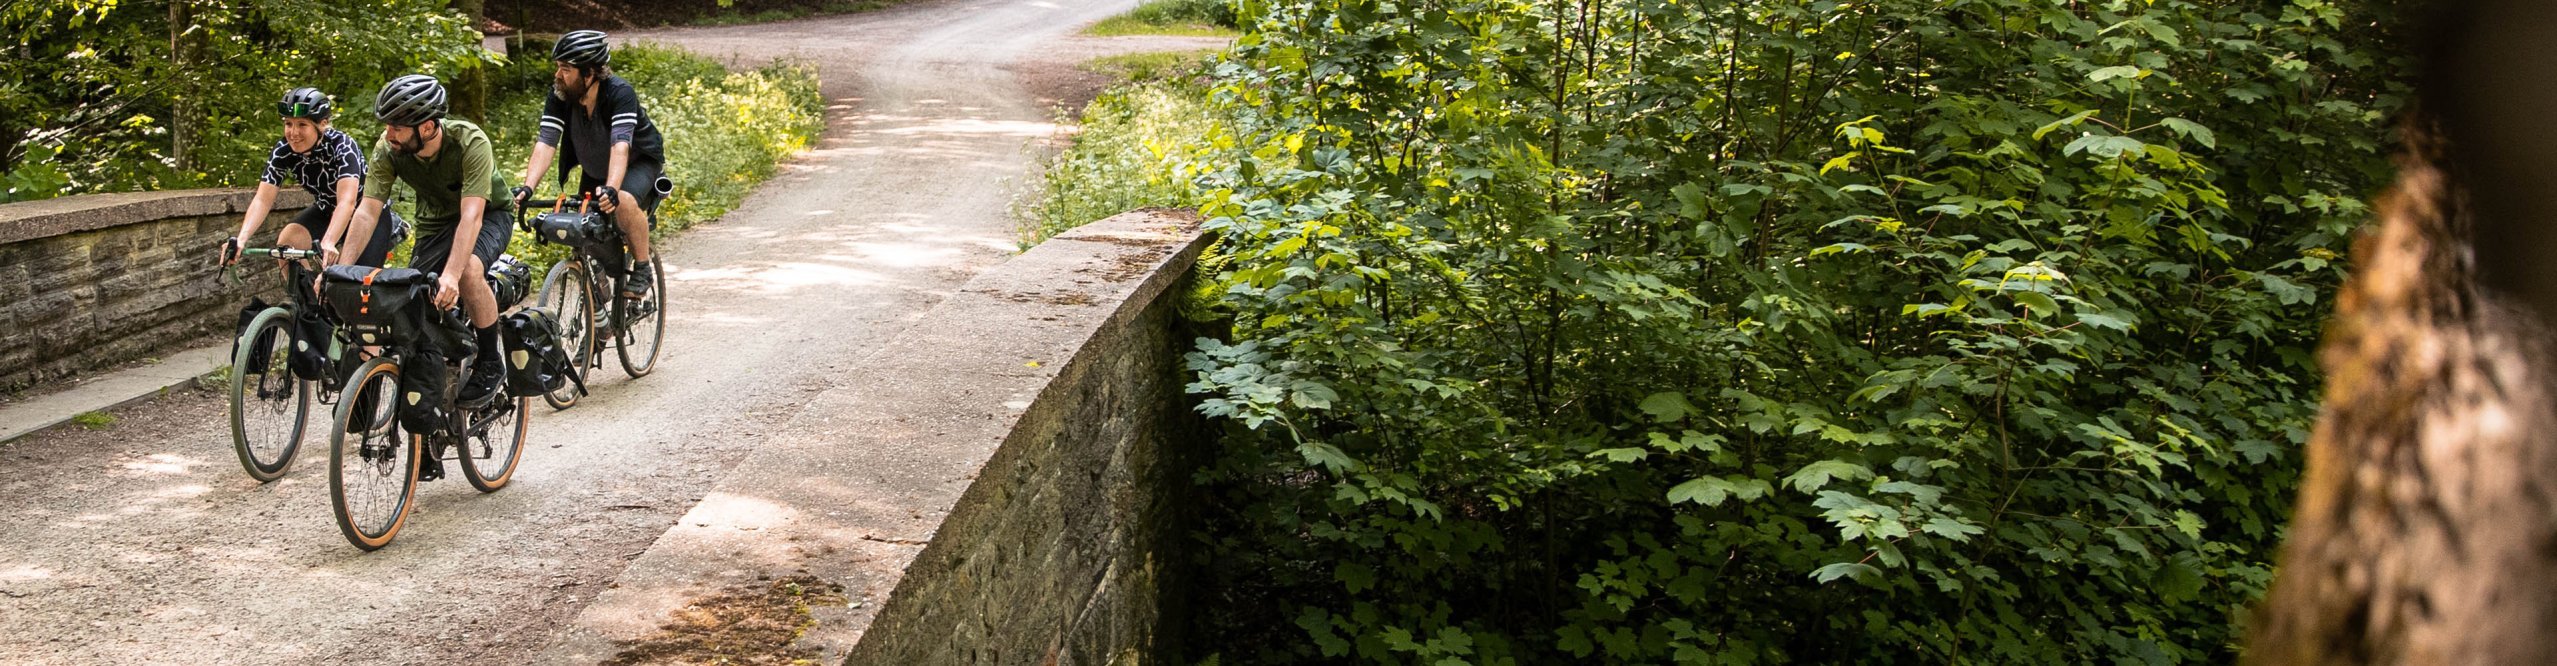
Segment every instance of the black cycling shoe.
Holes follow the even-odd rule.
[[[654,272],[652,267],[645,263],[634,266],[628,278],[622,282],[621,297],[637,300],[644,300],[653,287]]]
[[[469,378],[458,397],[460,404],[465,407],[475,409],[489,405],[502,391],[505,368],[498,358],[500,351],[490,350],[479,355]]]
[[[444,468],[439,455],[431,455],[422,458],[419,462],[420,468],[417,479],[422,482],[439,480],[445,476]]]

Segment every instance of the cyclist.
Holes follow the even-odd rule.
[[[605,32],[581,30],[565,34],[554,44],[554,85],[544,107],[537,138],[520,185],[511,192],[518,208],[529,198],[539,175],[558,154],[562,181],[570,169],[582,166],[579,191],[596,193],[599,210],[611,215],[629,245],[634,266],[622,289],[624,298],[643,298],[653,286],[648,211],[655,207],[664,157],[663,137],[646,114],[633,87],[611,71]]]
[[[276,236],[279,246],[312,249],[315,238],[324,260],[333,258],[355,207],[340,203],[355,201],[367,164],[358,142],[330,126],[334,108],[331,99],[316,88],[302,87],[286,92],[277,106],[283,125],[283,137],[275,144],[239,232],[222,247],[222,264],[232,264],[271,212],[281,186],[288,176],[313,197],[313,203],[285,223]],[[371,231],[370,249],[355,261],[362,266],[380,266],[404,229],[404,223],[392,215],[389,224],[377,224]]]
[[[505,186],[496,168],[491,143],[482,129],[467,121],[446,119],[447,90],[432,76],[413,74],[391,80],[378,94],[374,111],[386,128],[369,164],[362,200],[352,221],[354,242],[347,251],[360,254],[396,183],[405,183],[415,193],[416,236],[409,268],[440,273],[433,305],[445,310],[459,303],[467,314],[479,348],[470,379],[458,396],[462,405],[477,408],[498,395],[504,373],[497,327],[498,309],[485,272],[507,247],[515,221],[511,203],[499,195]]]

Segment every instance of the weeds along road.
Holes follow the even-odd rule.
[[[1051,134],[1050,112],[1033,101],[1008,65],[1047,52],[1080,25],[1129,9],[1135,0],[931,2],[867,14],[763,25],[673,30],[621,37],[676,44],[741,65],[790,56],[818,64],[831,107],[824,138],[728,216],[659,245],[670,272],[668,347],[655,375],[629,381],[608,361],[581,405],[561,413],[536,405],[525,457],[511,487],[483,496],[456,478],[421,485],[415,514],[395,544],[362,554],[339,537],[327,504],[325,437],[306,440],[294,472],[270,486],[251,482],[231,458],[224,400],[212,392],[183,392],[127,410],[109,430],[61,428],[0,447],[0,664],[350,664],[511,663],[539,647],[757,443],[763,432],[788,420],[806,396],[855,378],[844,372],[971,276],[1014,252],[1016,237],[1005,206],[1035,165],[1031,145]]]

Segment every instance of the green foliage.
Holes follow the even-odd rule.
[[[1177,164],[1186,157],[1180,146],[1207,134],[1214,125],[1203,87],[1189,77],[1171,72],[1195,72],[1199,54],[1143,54],[1119,58],[1098,68],[1135,71],[1138,81],[1108,90],[1087,107],[1073,144],[1047,164],[1040,190],[1026,197],[1031,203],[1014,211],[1021,223],[1025,247],[1074,227],[1137,208],[1189,205],[1199,192],[1177,173]]]
[[[85,429],[94,430],[101,430],[110,428],[118,419],[113,415],[105,412],[92,411],[79,413],[71,419],[72,423]]]
[[[2229,660],[2235,613],[2263,592],[2315,409],[2314,344],[2347,238],[2387,173],[2383,124],[2405,95],[2385,8],[2360,3],[2028,0],[1429,2],[1286,0],[1244,7],[1258,22],[1219,68],[1218,105],[1236,119],[1193,162],[1211,228],[1222,234],[1206,291],[1234,318],[1228,339],[1198,341],[1191,389],[1229,434],[1203,480],[1220,499],[1203,534],[1213,591],[1193,635],[1222,637],[1225,661],[1427,663],[2179,663]]]
[[[1099,36],[1149,35],[1202,36],[1231,36],[1236,34],[1239,23],[1234,7],[1228,0],[1147,0],[1130,12],[1101,21],[1086,29],[1087,34]]]
[[[338,97],[340,128],[352,132],[371,130],[370,101],[381,82],[405,72],[444,75],[485,64],[475,31],[442,0],[388,0],[368,4],[309,0],[248,0],[226,3],[188,3],[183,33],[173,36],[165,4],[137,5],[106,0],[41,0],[0,5],[0,60],[0,200],[47,198],[63,194],[178,188],[254,180],[280,131],[273,105],[286,89],[313,85]],[[195,138],[181,161],[170,125],[189,111]],[[184,66],[172,43],[188,47]]]

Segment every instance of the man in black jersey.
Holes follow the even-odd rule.
[[[226,265],[232,264],[272,210],[281,186],[290,177],[315,200],[278,230],[277,243],[285,247],[310,248],[316,238],[326,264],[333,263],[339,243],[346,231],[366,168],[365,154],[357,141],[330,126],[334,107],[329,97],[315,88],[303,87],[287,92],[277,106],[283,125],[283,136],[274,147],[238,234],[223,246],[221,261]],[[394,216],[374,227],[365,254],[354,262],[365,266],[381,266],[406,225]]]
[[[654,286],[648,212],[655,207],[664,158],[663,137],[642,108],[634,88],[609,69],[610,52],[603,32],[581,29],[563,35],[554,47],[554,91],[546,100],[538,135],[520,185],[513,192],[518,209],[530,197],[537,179],[557,155],[560,159],[559,177],[564,181],[569,170],[582,166],[579,191],[595,193],[599,209],[611,215],[629,244],[635,266],[623,286],[623,297],[642,298]]]

